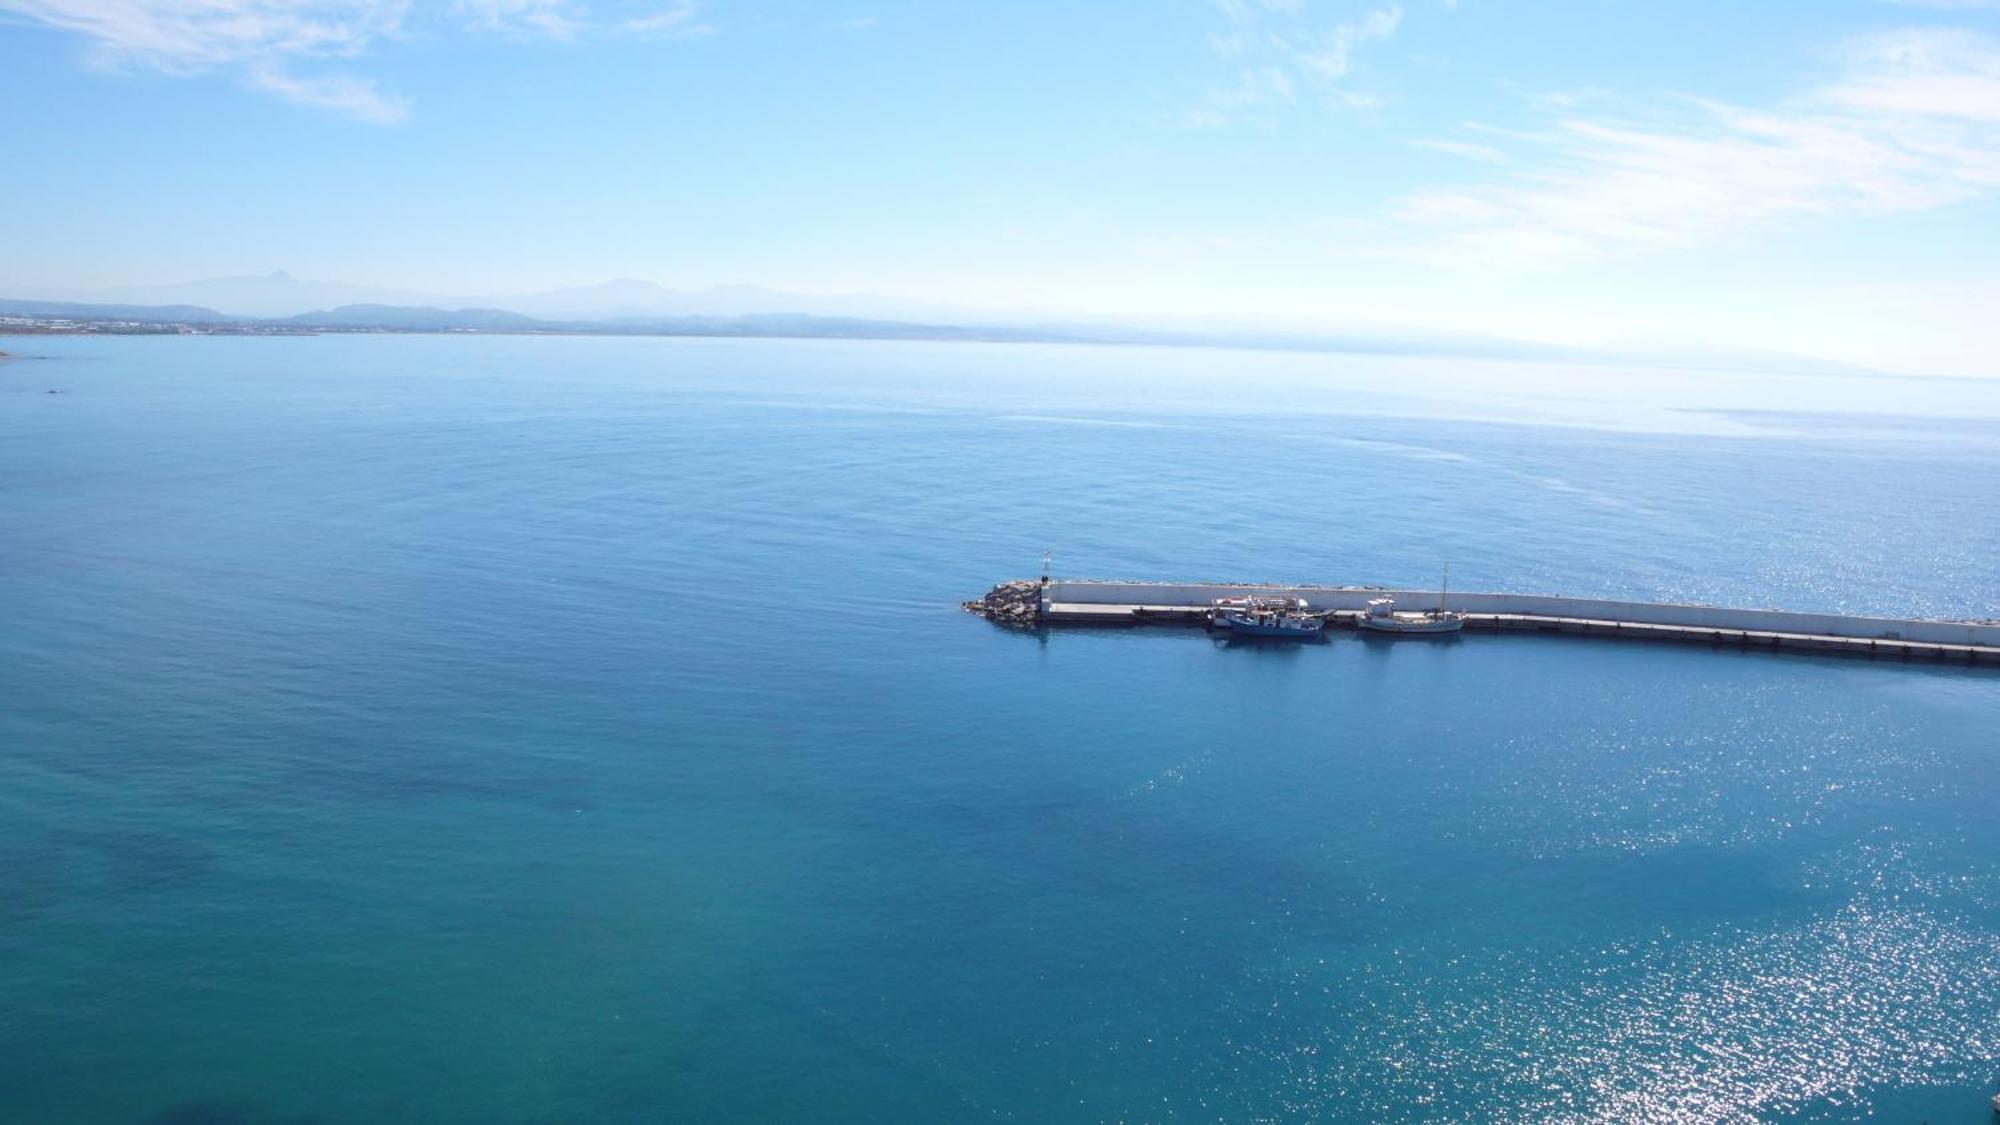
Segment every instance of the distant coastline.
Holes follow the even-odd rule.
[[[1479,359],[1828,375],[1882,375],[1870,368],[1784,354],[1683,352],[1628,353],[1489,337],[1407,334],[1320,334],[1292,332],[1162,330],[1131,326],[1067,323],[1019,325],[959,324],[790,313],[553,319],[490,308],[444,309],[424,306],[352,305],[282,317],[233,316],[208,307],[191,305],[139,306],[0,298],[0,335],[173,335],[306,336],[326,334],[415,334],[820,339],[1182,347],[1339,354]]]

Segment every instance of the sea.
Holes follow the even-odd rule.
[[[1991,1122],[2000,1081],[2000,670],[1552,636],[1231,648],[1195,630],[1005,632],[958,608],[1004,578],[1071,577],[1430,585],[1503,590],[1924,617],[2000,617],[2000,381],[1196,349],[860,341],[337,335],[314,337],[11,337],[0,365],[0,1121],[156,1125],[653,1122]]]

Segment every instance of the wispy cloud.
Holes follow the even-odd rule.
[[[1483,162],[1494,163],[1504,162],[1506,157],[1500,150],[1490,145],[1461,141],[1434,139],[1418,139],[1407,142],[1411,146]]]
[[[1377,104],[1377,97],[1342,86],[1354,68],[1355,53],[1364,45],[1393,38],[1400,26],[1403,12],[1398,4],[1370,11],[1351,20],[1325,25],[1308,18],[1302,0],[1214,0],[1230,27],[1211,41],[1215,50],[1235,67],[1234,80],[1215,86],[1187,119],[1194,125],[1219,125],[1310,96],[1336,106],[1358,107]]]
[[[453,10],[472,28],[523,39],[544,38],[566,40],[587,36],[633,34],[672,37],[690,37],[709,33],[713,29],[701,20],[696,0],[669,0],[663,3],[646,3],[633,0],[607,0],[592,5],[588,0],[457,0]]]
[[[628,16],[615,24],[615,30],[645,35],[679,38],[690,38],[712,34],[715,28],[700,19],[698,5],[692,0],[679,0],[642,13]]]
[[[98,61],[107,65],[142,64],[173,74],[185,74],[255,58],[286,56],[351,56],[400,28],[408,7],[406,0],[53,0],[0,0],[0,10],[83,36],[93,44]]]
[[[1853,111],[1907,118],[1958,118],[2000,124],[2000,41],[1974,32],[1928,29],[1878,35],[1851,45],[1845,55],[1854,71],[1824,94],[1827,101]]]
[[[0,0],[1,11],[81,36],[90,46],[92,63],[109,68],[141,67],[180,77],[223,70],[236,73],[245,85],[305,104],[332,109],[373,123],[399,121],[406,111],[402,103],[365,78],[351,75],[302,73],[330,60],[355,58],[381,40],[399,33],[408,11],[408,0]]]
[[[372,124],[394,124],[407,118],[408,108],[406,100],[382,92],[372,81],[345,74],[302,76],[280,66],[257,62],[246,68],[244,76],[246,85],[296,103],[330,110]]]
[[[1354,50],[1360,45],[1390,38],[1397,32],[1402,19],[1402,10],[1398,5],[1371,12],[1355,22],[1340,24],[1322,33],[1307,32],[1288,42],[1281,39],[1279,45],[1292,51],[1292,57],[1302,71],[1326,80],[1338,80],[1346,77],[1351,70]]]
[[[1841,54],[1839,76],[1775,109],[1761,110],[1687,98],[1669,118],[1638,121],[1569,109],[1538,133],[1511,133],[1507,156],[1518,171],[1496,182],[1418,192],[1401,200],[1396,213],[1425,232],[1421,253],[1438,259],[1485,264],[1567,260],[1626,247],[1699,245],[1722,235],[1811,216],[1898,213],[1938,207],[2000,190],[2000,41],[1968,32],[1921,29],[1877,36],[1850,43]]]
[[[546,37],[560,39],[572,38],[584,28],[589,17],[582,4],[571,0],[457,0],[452,10],[470,26],[479,30],[517,37]]]
[[[82,37],[94,66],[148,69],[179,78],[212,73],[231,73],[248,88],[376,124],[390,124],[407,117],[407,103],[353,69],[353,61],[405,33],[413,9],[410,0],[0,0],[0,15],[11,15]],[[705,33],[694,0],[674,0],[663,5],[607,4],[601,12],[584,0],[455,0],[449,19],[472,30],[526,37],[566,39],[587,33],[625,33],[679,36]]]

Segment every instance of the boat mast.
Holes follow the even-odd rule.
[[[1442,614],[1446,609],[1448,586],[1449,568],[1447,563],[1444,567],[1441,583],[1439,609]]]

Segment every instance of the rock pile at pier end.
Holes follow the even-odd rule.
[[[995,624],[1007,628],[1032,630],[1039,627],[1039,613],[1040,587],[1038,582],[1027,580],[1014,580],[997,585],[980,599],[962,603],[962,607],[967,611],[984,617]]]

